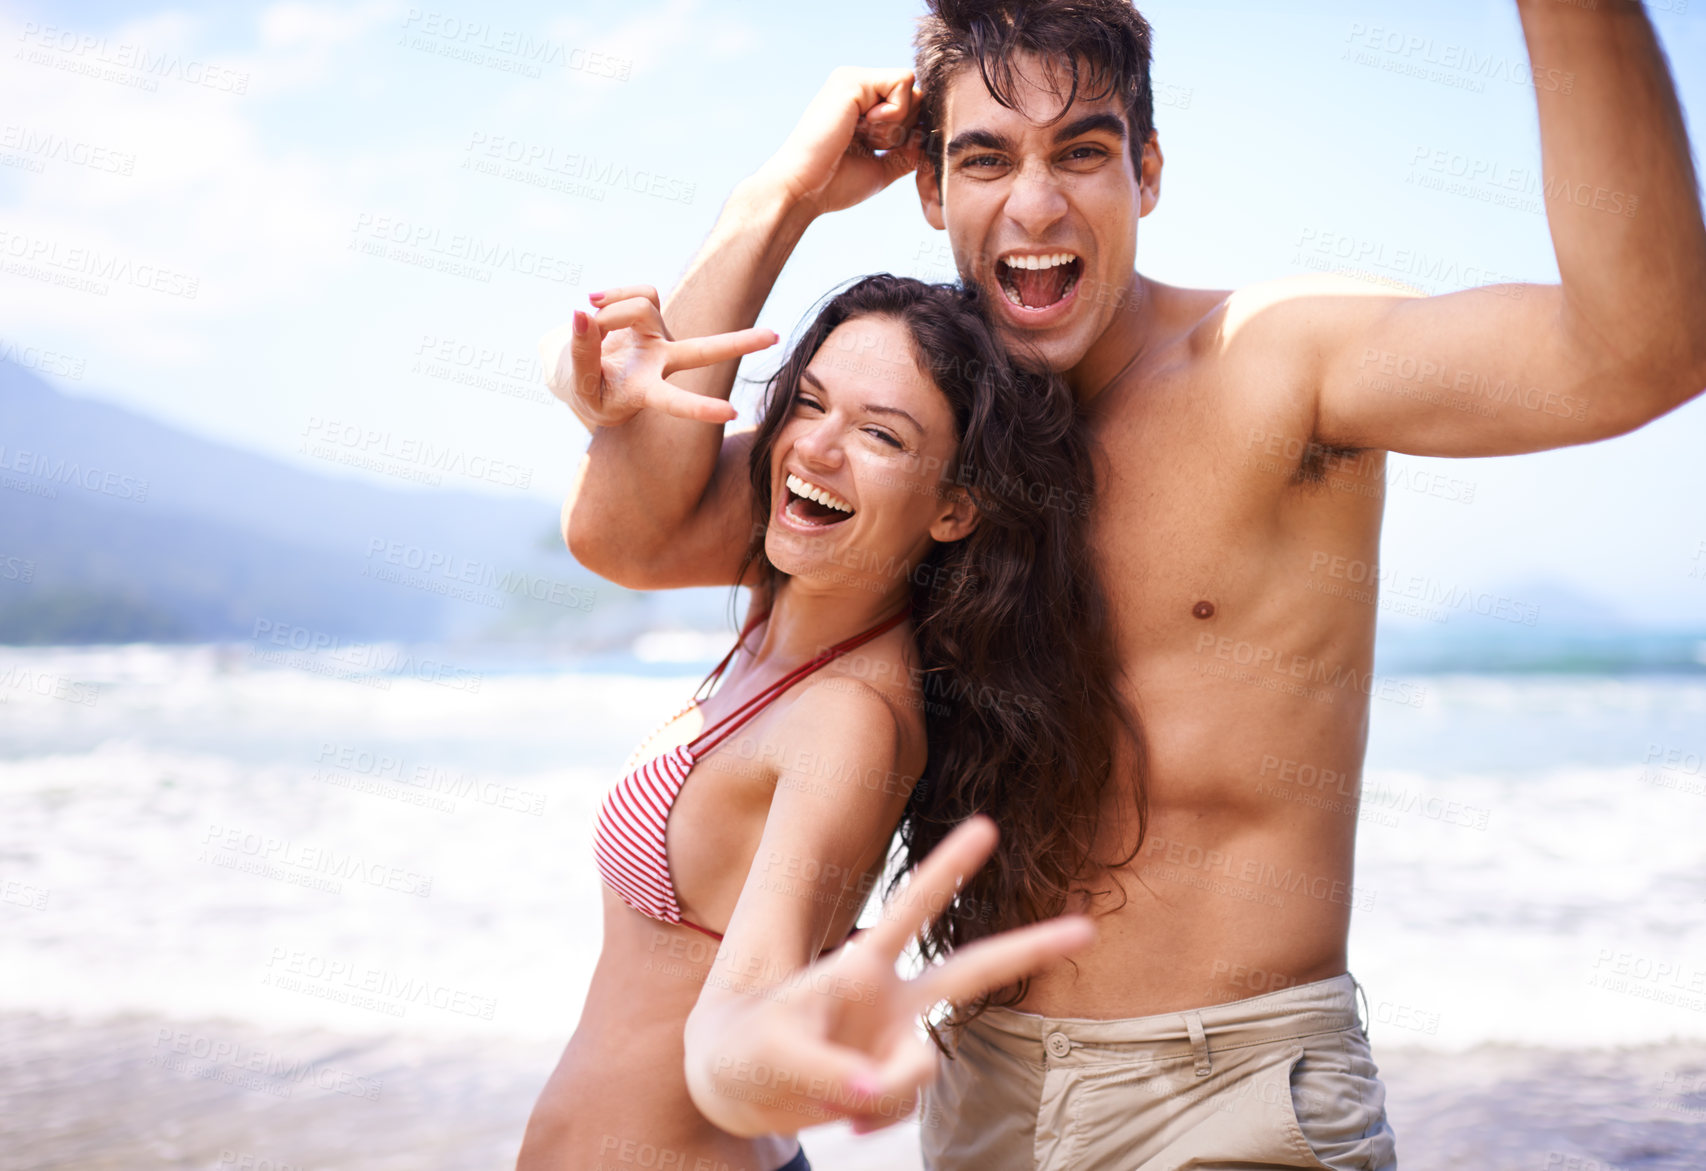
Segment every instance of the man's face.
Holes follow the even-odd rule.
[[[1006,109],[989,93],[974,65],[963,69],[950,81],[941,119],[946,148],[938,196],[936,169],[921,165],[917,182],[927,220],[947,230],[961,278],[982,288],[1005,340],[1037,350],[1051,370],[1066,370],[1076,365],[1127,303],[1133,277],[1137,222],[1156,202],[1161,156],[1152,144],[1142,180],[1134,168],[1123,106],[1112,96],[1089,102],[1081,97],[1064,111],[1040,57],[1021,53],[1016,59],[1018,109]]]

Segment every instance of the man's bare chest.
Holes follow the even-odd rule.
[[[1310,436],[1310,422],[1288,397],[1257,384],[1237,387],[1215,379],[1162,374],[1133,384],[1087,412],[1097,450],[1097,494],[1091,506],[1090,549],[1115,612],[1115,634],[1131,650],[1185,646],[1199,632],[1266,618],[1307,572],[1311,548],[1341,554],[1377,539],[1380,500],[1336,490],[1365,474],[1360,457],[1321,452]]]

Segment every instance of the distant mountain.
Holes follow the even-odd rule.
[[[651,601],[607,585],[577,565],[561,542],[557,505],[534,498],[507,500],[466,492],[388,487],[306,471],[274,459],[191,435],[113,404],[62,394],[25,369],[0,362],[0,644],[248,639],[280,633],[298,641],[325,638],[418,640],[511,639],[623,644],[657,619]]]
[[[1469,674],[1626,675],[1669,674],[1706,675],[1706,630],[1657,631],[1626,628],[1494,627],[1484,623],[1476,629],[1430,632],[1419,626],[1381,627],[1377,641],[1376,670],[1391,675]]]
[[[518,663],[539,652],[608,653],[613,664],[715,661],[728,628],[729,591],[719,589],[637,594],[609,585],[580,567],[562,545],[556,502],[434,489],[391,487],[312,471],[196,436],[110,403],[62,394],[25,369],[0,362],[0,644],[160,641],[238,641],[273,647],[329,640],[496,644]],[[1382,605],[1377,661],[1382,671],[1706,671],[1706,627],[1678,633],[1635,628],[1608,604],[1550,582],[1526,582],[1492,595],[1430,597],[1419,618],[1411,605]]]
[[[1467,673],[1539,674],[1697,674],[1706,672],[1706,624],[1675,628],[1636,623],[1612,604],[1564,584],[1545,580],[1521,579],[1493,591],[1446,590],[1417,604],[1428,620],[1405,614],[1398,606],[1391,622],[1383,613],[1377,649],[1377,662],[1382,671],[1406,674]]]

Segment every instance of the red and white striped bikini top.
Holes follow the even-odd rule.
[[[688,927],[719,939],[721,934],[682,919],[668,863],[666,832],[670,811],[698,756],[710,751],[795,684],[844,654],[897,626],[910,613],[906,609],[826,651],[782,677],[688,743],[658,755],[629,772],[607,793],[598,814],[593,845],[601,877],[630,907],[651,918]],[[698,705],[721,676],[742,644],[739,640],[703,683],[676,720]],[[748,623],[741,640],[767,616],[762,615]]]

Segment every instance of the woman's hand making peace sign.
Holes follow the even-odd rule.
[[[665,380],[679,371],[713,365],[773,346],[779,338],[772,330],[753,328],[699,338],[674,340],[665,327],[656,290],[649,286],[628,286],[593,295],[596,312],[575,311],[571,322],[545,334],[538,346],[548,388],[590,428],[618,426],[648,407],[685,419],[717,424],[733,421],[737,412],[728,401],[687,391]]]
[[[983,865],[996,844],[997,832],[989,818],[975,816],[950,834],[919,867],[905,888],[883,906],[881,920],[808,968],[780,982],[756,985],[741,971],[738,954],[720,955],[686,1027],[687,1082],[695,1104],[716,1125],[737,1135],[790,1134],[811,1125],[848,1117],[859,1132],[878,1130],[906,1118],[935,1068],[932,1047],[916,1028],[921,1015],[943,1000],[963,1002],[1010,984],[1048,962],[1087,945],[1095,935],[1091,920],[1082,916],[1065,916],[974,942],[912,979],[903,979],[895,969],[900,956],[924,926],[947,907],[963,879]]]

